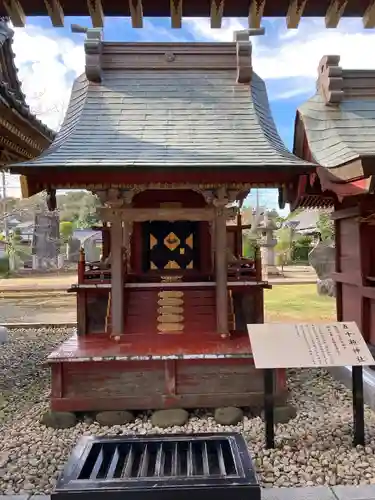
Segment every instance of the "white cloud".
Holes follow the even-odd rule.
[[[83,38],[82,44],[78,44],[66,37],[59,34],[59,30],[45,29],[32,25],[23,29],[15,29],[13,48],[16,55],[15,62],[19,70],[18,76],[22,83],[22,89],[26,96],[28,104],[41,120],[53,129],[57,129],[64,115],[69,99],[73,80],[84,68]]]
[[[267,80],[279,80],[279,92],[271,94],[271,98],[288,99],[294,96],[313,92],[317,72],[317,67],[320,60],[324,55],[336,54],[341,56],[341,64],[344,68],[361,69],[375,69],[375,52],[368,49],[375,44],[375,33],[363,30],[361,20],[345,19],[341,21],[339,28],[330,30],[325,28],[323,19],[303,19],[298,30],[287,30],[284,20],[278,20],[266,21],[266,36],[252,38],[254,47],[253,56],[253,65],[258,75]],[[209,20],[197,19],[190,19],[187,25],[196,39],[230,41],[234,30],[246,28],[246,20],[227,20],[222,31],[210,29]]]
[[[218,29],[210,29],[210,20],[202,18],[189,18],[184,20],[184,24],[183,27],[190,31],[192,31],[196,38],[200,40],[205,39],[221,42],[229,42],[233,41],[233,35],[234,31],[242,30],[247,28],[245,20],[235,18],[223,19],[222,28]]]
[[[298,30],[286,30],[285,20],[266,20],[266,36],[253,38],[253,65],[258,74],[268,81],[270,98],[287,100],[293,97],[311,94],[314,90],[318,62],[322,56],[329,54],[340,54],[343,68],[375,68],[375,53],[371,48],[375,43],[375,33],[366,31],[362,29],[360,20],[343,20],[337,30],[326,30],[323,20],[303,19]],[[83,35],[81,42],[76,42],[54,29],[44,29],[34,25],[30,25],[23,29],[15,29],[14,48],[20,78],[23,90],[31,107],[46,124],[53,128],[57,128],[63,118],[69,99],[73,78],[84,70]],[[247,27],[247,19],[225,19],[222,29],[210,29],[209,19],[184,19],[182,31],[165,29],[148,21],[139,38],[150,40],[163,38],[175,41],[183,41],[187,30],[196,40],[233,41],[233,32]]]

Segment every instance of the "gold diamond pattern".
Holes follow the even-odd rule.
[[[169,250],[173,251],[179,246],[181,242],[177,235],[176,236],[174,232],[170,232],[165,238],[164,240],[164,244]]]

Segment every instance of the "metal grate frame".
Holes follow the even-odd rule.
[[[260,488],[244,438],[238,433],[222,433],[218,434],[136,436],[107,438],[83,437],[73,451],[52,495],[54,500],[74,500],[78,499],[103,500],[123,500],[125,496],[129,500],[191,500],[191,494],[200,495],[194,500],[204,500],[210,490],[216,500],[228,500],[228,494],[231,500],[260,500]]]

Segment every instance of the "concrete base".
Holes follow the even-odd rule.
[[[365,485],[361,486],[344,486],[328,487],[322,486],[303,488],[270,488],[262,489],[262,500],[375,500],[375,485]],[[37,496],[19,495],[0,495],[0,500],[50,500],[51,496],[35,495]]]
[[[371,409],[375,410],[375,371],[374,371],[367,367],[363,367],[363,381],[364,401]],[[343,367],[336,367],[328,368],[328,372],[332,375],[332,377],[344,384],[347,388],[352,389],[352,366],[345,366]],[[375,500],[375,494],[374,497]]]

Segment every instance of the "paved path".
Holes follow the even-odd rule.
[[[343,486],[329,487],[321,486],[302,488],[272,488],[262,489],[261,496],[262,500],[375,500],[375,485],[361,485],[359,486]],[[0,500],[50,500],[51,496],[31,496],[27,495],[5,496],[0,495]]]

